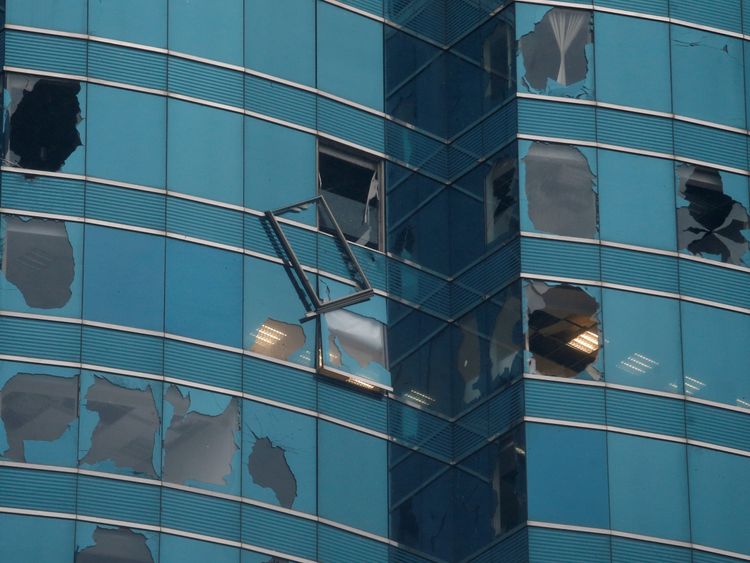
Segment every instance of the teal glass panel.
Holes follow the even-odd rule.
[[[245,8],[245,65],[251,69],[310,86],[315,86],[315,0],[247,0]]]
[[[81,468],[152,478],[159,478],[161,466],[161,430],[162,386],[160,382],[130,377],[96,373],[86,370],[81,375],[79,458]]]
[[[750,519],[750,480],[746,479],[750,471],[750,458],[689,446],[688,459],[690,490],[690,512],[692,528],[692,541],[696,544],[742,553],[750,553],[750,536],[747,532],[747,523]]]
[[[87,242],[85,246],[85,281],[84,318],[95,321],[159,331],[164,329],[164,294],[165,242],[163,238],[151,235],[91,225],[86,225]],[[112,249],[117,249],[116,255]]]
[[[685,393],[698,398],[746,408],[750,407],[750,380],[747,376],[747,370],[750,365],[750,315],[720,309],[682,301],[681,308],[682,313],[684,377]]]
[[[526,431],[527,456],[528,520],[603,528],[609,528],[606,436],[605,432],[538,424],[527,424]]]
[[[378,110],[383,110],[383,31],[381,23],[324,2],[318,0],[317,15],[318,24],[317,45],[318,66],[317,73],[318,87],[333,94]]]
[[[83,224],[42,218],[5,215],[0,216],[0,231],[2,238],[2,274],[0,278],[0,308],[4,310],[28,312],[77,318],[81,317],[81,299],[83,276]]]
[[[123,1],[89,0],[88,14],[89,34],[93,35],[163,48],[167,48],[167,0],[133,0]]]
[[[124,560],[135,563],[155,563],[159,561],[159,534],[138,529],[83,522],[79,521],[76,525],[75,537],[76,541],[76,562]]]
[[[690,541],[690,529],[687,474],[685,445],[669,442],[614,433],[609,433],[608,442],[611,516],[613,530],[681,541]]]
[[[0,514],[0,560],[11,562],[58,563],[73,563],[74,556],[75,521],[52,518],[47,518],[6,514]]]
[[[0,458],[11,461],[72,467],[76,465],[78,428],[78,371],[70,368],[4,361],[0,363]]]
[[[169,18],[169,49],[223,62],[239,65],[243,65],[243,0],[169,0],[168,10]]]
[[[162,533],[160,547],[160,563],[201,563],[205,562],[218,563],[238,563],[240,555],[238,548],[165,534]]]
[[[86,33],[87,23],[86,19],[87,7],[87,0],[8,0],[4,2],[6,11],[5,22],[11,24],[79,33]]]
[[[280,264],[245,256],[244,325],[244,348],[261,355],[309,366],[313,365],[316,334],[315,323],[313,319],[301,322],[307,311],[298,291],[297,279],[291,270]]]
[[[674,113],[741,128],[745,128],[745,101],[742,40],[701,30],[672,25],[672,55],[673,101]]]
[[[317,486],[316,471],[316,420],[308,416],[255,402],[243,401],[243,473],[243,496],[273,505],[315,514]]]
[[[165,184],[166,162],[166,101],[164,97],[95,85],[89,86],[88,124],[88,139],[87,172],[90,176],[162,188]]]
[[[164,387],[163,442],[163,481],[240,495],[241,424],[241,403],[240,398],[171,384]]]
[[[603,289],[603,301],[604,330],[606,350],[605,361],[605,379],[612,383],[677,393],[683,393],[679,301],[631,292]]]
[[[241,344],[242,324],[242,258],[239,254],[195,244],[173,240],[167,240],[166,281],[166,311],[165,324],[166,332],[239,348]]]
[[[279,125],[252,118],[245,118],[245,203],[247,207],[262,211],[277,209],[314,197],[317,193],[316,166],[316,145],[314,136]],[[300,212],[284,214],[286,218],[315,225],[315,213],[313,207]]]
[[[328,519],[385,537],[388,532],[387,448],[383,440],[321,420],[318,427],[318,513],[320,517]]]
[[[604,150],[598,152],[600,232],[603,240],[673,251],[676,247],[675,234],[676,230],[674,214],[673,163],[667,160]]]
[[[170,99],[168,103],[168,189],[177,192],[238,205],[243,205],[243,117],[239,114],[182,101]]]
[[[598,100],[610,103],[667,112],[671,111],[669,26],[664,23],[638,18],[595,12],[596,45],[596,91]]]

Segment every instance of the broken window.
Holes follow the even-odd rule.
[[[591,378],[597,380],[601,378],[597,363],[601,345],[601,339],[599,315],[600,308],[599,301],[583,288],[567,284],[554,284],[532,281],[527,284],[525,293],[528,315],[527,348],[530,353],[529,364],[530,372],[567,378],[574,377],[585,372]]]
[[[87,375],[82,388],[83,401],[82,422],[83,428],[94,425],[89,444],[81,443],[80,448],[82,452],[81,464],[108,469],[112,468],[132,470],[134,473],[157,478],[160,459],[158,449],[160,433],[160,421],[157,402],[161,403],[161,387],[147,381],[131,378],[112,376]]]
[[[75,267],[74,254],[65,222],[56,220],[5,215],[4,220],[4,244],[2,250],[2,270],[6,279],[20,290],[28,307],[47,309],[63,307],[70,300]]]
[[[736,265],[750,265],[750,218],[747,208],[726,193],[723,176],[716,170],[702,166],[683,164],[677,167],[677,176],[681,201],[677,211],[678,233],[679,248],[692,254]],[[743,177],[739,183],[739,197],[747,194],[746,181]]]
[[[490,33],[484,40],[482,44],[482,64],[485,75],[484,97],[485,101],[485,110],[490,109],[507,98],[513,91],[515,87],[515,69],[514,65],[515,31],[513,23],[502,18],[506,17],[513,12],[509,10],[503,12],[501,16],[495,18],[489,23],[492,27]],[[481,31],[486,33],[489,29]]]
[[[53,442],[59,439],[71,428],[75,428],[78,412],[78,376],[64,377],[43,374],[17,373],[8,380],[0,389],[0,418],[3,424],[7,448],[0,453],[4,457],[13,461],[32,462],[37,460],[26,458],[26,442],[31,441]]]
[[[534,26],[533,30],[520,39],[520,52],[525,73],[521,81],[526,89],[534,93],[583,98],[591,97],[591,88],[592,80],[588,73],[593,67],[593,50],[592,17],[591,12],[587,11],[563,8],[551,8]]]
[[[132,563],[154,563],[155,559],[145,534],[123,527],[111,527],[97,526],[93,531],[91,540],[92,544],[85,547],[80,547],[76,550],[75,563],[111,563],[115,562]]]
[[[505,239],[517,232],[519,227],[518,218],[518,174],[516,157],[514,153],[502,157],[494,163],[485,178],[485,206],[486,242],[489,244],[498,239]]]
[[[5,164],[33,170],[58,171],[75,150],[82,144],[78,126],[82,119],[78,96],[81,91],[81,85],[77,81],[9,74],[6,79],[6,90],[10,99],[6,101],[7,115],[7,123],[5,155]]]
[[[584,153],[578,148],[574,146],[533,142],[523,160],[525,168],[525,192],[528,217],[536,231],[566,236],[585,238],[596,238],[598,230],[597,192],[595,190],[595,176]]]
[[[234,468],[239,450],[238,442],[240,406],[237,398],[192,389],[187,390],[171,384],[165,394],[165,401],[170,407],[170,413],[165,412],[164,461],[163,479],[168,482],[187,484],[197,482],[233,488],[238,477]]]
[[[320,145],[318,156],[318,167],[320,192],[325,198],[336,221],[347,239],[353,242],[375,248],[379,248],[381,244],[381,172],[379,163],[360,153],[356,154],[326,145]],[[329,232],[336,230],[324,213],[319,213],[319,219],[322,230]]]

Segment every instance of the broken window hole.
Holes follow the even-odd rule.
[[[74,563],[111,563],[116,562],[139,563],[154,563],[154,558],[147,544],[147,540],[144,535],[123,527],[112,529],[97,526],[93,533],[94,545],[77,551]]]
[[[291,508],[297,496],[297,481],[287,461],[285,449],[272,443],[269,437],[259,437],[252,431],[255,441],[248,459],[248,468],[253,481],[258,485],[265,488],[270,488],[274,493],[280,505],[286,508]]]
[[[518,230],[518,180],[517,161],[515,155],[501,159],[495,163],[485,178],[486,241],[489,244],[498,239],[503,239]]]

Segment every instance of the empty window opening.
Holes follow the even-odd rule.
[[[381,206],[382,194],[380,165],[376,161],[364,156],[321,145],[319,148],[318,165],[320,192],[325,198],[335,219],[347,240],[374,248],[379,248],[381,244]],[[334,228],[325,214],[319,213],[320,228],[327,232],[333,232]]]
[[[1,455],[11,460],[26,462],[24,441],[46,441],[51,442],[60,438],[77,418],[78,377],[62,377],[40,374],[18,373],[9,379],[0,390],[0,418],[4,426],[8,447]]]
[[[11,98],[9,110],[9,136],[5,160],[7,164],[35,170],[59,171],[67,159],[82,143],[77,126],[81,121],[81,109],[78,98],[81,88],[80,83],[76,81],[45,78],[38,78],[20,75],[8,75],[7,86]]]
[[[86,409],[97,413],[99,418],[91,439],[91,447],[80,462],[91,465],[105,461],[110,461],[120,468],[129,468],[138,473],[156,478],[157,474],[153,459],[155,442],[159,429],[160,421],[153,393],[150,387],[144,390],[123,387],[98,376],[86,395]]]
[[[27,305],[31,307],[47,309],[63,307],[71,297],[71,286],[74,276],[74,263],[73,248],[70,242],[65,223],[57,220],[5,216],[4,248],[2,250],[2,270],[7,280],[20,290]]]
[[[592,34],[591,13],[587,11],[559,8],[553,8],[545,14],[541,21],[536,24],[533,31],[521,38],[520,46],[525,72],[523,81],[530,90],[542,93],[547,93],[569,87],[585,80],[589,69],[586,46],[592,43]],[[580,94],[587,93],[582,89]]]
[[[525,191],[528,203],[528,215],[534,227],[540,231],[559,235],[586,238],[596,238],[598,229],[597,194],[594,188],[595,177],[584,154],[577,148],[573,146],[533,142],[524,160],[526,173],[525,182]]]
[[[174,410],[164,440],[164,480],[176,483],[184,483],[194,481],[219,485],[227,485],[226,477],[231,474],[233,457],[239,449],[235,435],[239,430],[239,404],[236,398],[231,398],[222,412],[217,415],[209,415],[190,410],[192,401],[189,394],[183,395],[179,388],[173,385],[166,392],[165,398]]]
[[[123,527],[112,529],[97,526],[93,533],[94,545],[77,551],[74,563],[111,563],[115,562],[140,563],[154,563],[154,558],[147,544],[147,540],[144,535]]]
[[[594,379],[599,379],[600,375],[593,365],[597,359],[601,344],[600,328],[598,319],[599,303],[583,289],[567,284],[563,284],[552,286],[542,282],[531,282],[527,285],[526,292],[528,307],[528,349],[531,354],[531,366],[532,372],[561,377],[574,377],[585,371]]]
[[[518,211],[517,207],[518,189],[518,177],[516,159],[514,155],[495,163],[485,178],[486,242],[490,243],[496,240],[505,238],[518,230]]]
[[[304,346],[306,338],[302,327],[298,325],[282,322],[269,317],[263,323],[254,333],[255,341],[251,347],[251,351],[260,354],[284,360],[288,360],[292,355]]]
[[[258,485],[265,488],[270,488],[274,493],[280,505],[287,508],[291,508],[297,495],[297,482],[286,458],[286,450],[279,446],[274,445],[268,437],[259,437],[253,432],[255,442],[248,459],[248,468],[253,481]]]
[[[723,182],[720,173],[716,170],[706,167],[683,164],[677,169],[680,196],[689,204],[677,209],[678,227],[678,240],[680,249],[688,251],[692,254],[709,258],[718,258],[723,262],[739,265],[745,264],[746,256],[750,248],[750,232],[750,219],[747,209],[724,192]]]

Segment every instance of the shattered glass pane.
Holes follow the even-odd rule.
[[[320,191],[324,196],[339,226],[347,239],[353,242],[377,248],[379,243],[380,215],[380,180],[376,165],[368,160],[326,149],[319,152],[319,173]],[[328,225],[324,214],[320,213],[321,228],[331,231],[332,225]]]
[[[93,382],[85,393],[83,405],[85,411],[96,413],[98,419],[91,435],[89,447],[82,443],[80,447],[84,454],[80,463],[93,466],[99,464],[98,469],[107,469],[108,462],[116,468],[128,468],[136,473],[157,478],[158,460],[156,464],[153,457],[158,456],[158,443],[160,423],[154,391],[150,384],[144,383],[142,388],[129,388],[126,383],[137,385],[142,384],[135,380],[126,382],[125,378],[113,378],[117,383],[100,376],[93,376]],[[89,419],[84,412],[81,420]]]
[[[82,142],[77,126],[82,121],[80,104],[78,98],[81,88],[80,83],[76,81],[34,77],[10,74],[7,78],[6,88],[10,98],[8,102],[9,132],[5,154],[5,164],[18,166],[27,169],[54,171],[60,170],[64,163]]]
[[[147,544],[147,538],[142,534],[123,527],[115,528],[108,528],[97,526],[93,533],[94,545],[77,550],[75,563],[154,563],[154,558]]]
[[[291,508],[297,493],[297,486],[296,481],[286,459],[284,449],[274,445],[268,437],[259,437],[254,434],[255,442],[248,460],[249,471],[255,483],[262,487],[271,488],[282,507]]]
[[[528,208],[528,216],[536,230],[559,235],[584,238],[596,238],[598,229],[597,196],[594,185],[595,176],[585,155],[577,148],[572,146],[534,142],[523,160],[525,165],[525,192]]]
[[[0,453],[4,457],[14,461],[27,462],[25,449],[27,441],[56,441],[75,423],[77,417],[78,377],[62,377],[42,374],[18,373],[10,378],[0,389],[0,417],[4,427],[8,448]]]
[[[518,173],[516,156],[512,154],[497,161],[488,172],[485,178],[486,241],[488,245],[497,239],[505,239],[514,232],[518,230]]]
[[[70,241],[65,222],[51,219],[28,218],[6,215],[4,219],[4,243],[2,251],[2,270],[6,279],[20,290],[28,306],[46,309],[63,307],[70,299],[72,294],[71,287],[74,277],[75,264],[73,248]]]
[[[747,208],[727,194],[722,176],[718,171],[707,167],[685,164],[677,167],[677,176],[679,184],[679,196],[683,198],[677,211],[679,249],[687,251],[694,255],[720,260],[727,263],[738,265],[750,264],[750,229],[750,218]]]
[[[522,79],[524,86],[533,93],[575,97],[591,97],[588,84],[591,80],[588,76],[593,54],[592,16],[591,12],[564,8],[552,8],[534,26],[533,30],[520,39],[520,51],[525,72]]]
[[[529,282],[526,287],[526,296],[528,315],[527,347],[531,355],[529,359],[530,370],[534,373],[570,378],[585,372],[593,379],[598,380],[601,376],[595,364],[601,347],[601,339],[599,317],[600,306],[598,301],[582,288],[567,284],[554,285],[542,282]]]
[[[165,401],[171,408],[171,414],[165,410],[164,420],[167,427],[164,439],[164,480],[177,483],[199,482],[222,486],[230,485],[235,455],[239,452],[238,440],[240,408],[238,399],[213,393],[191,390],[185,393],[175,385],[171,385],[166,392]]]

